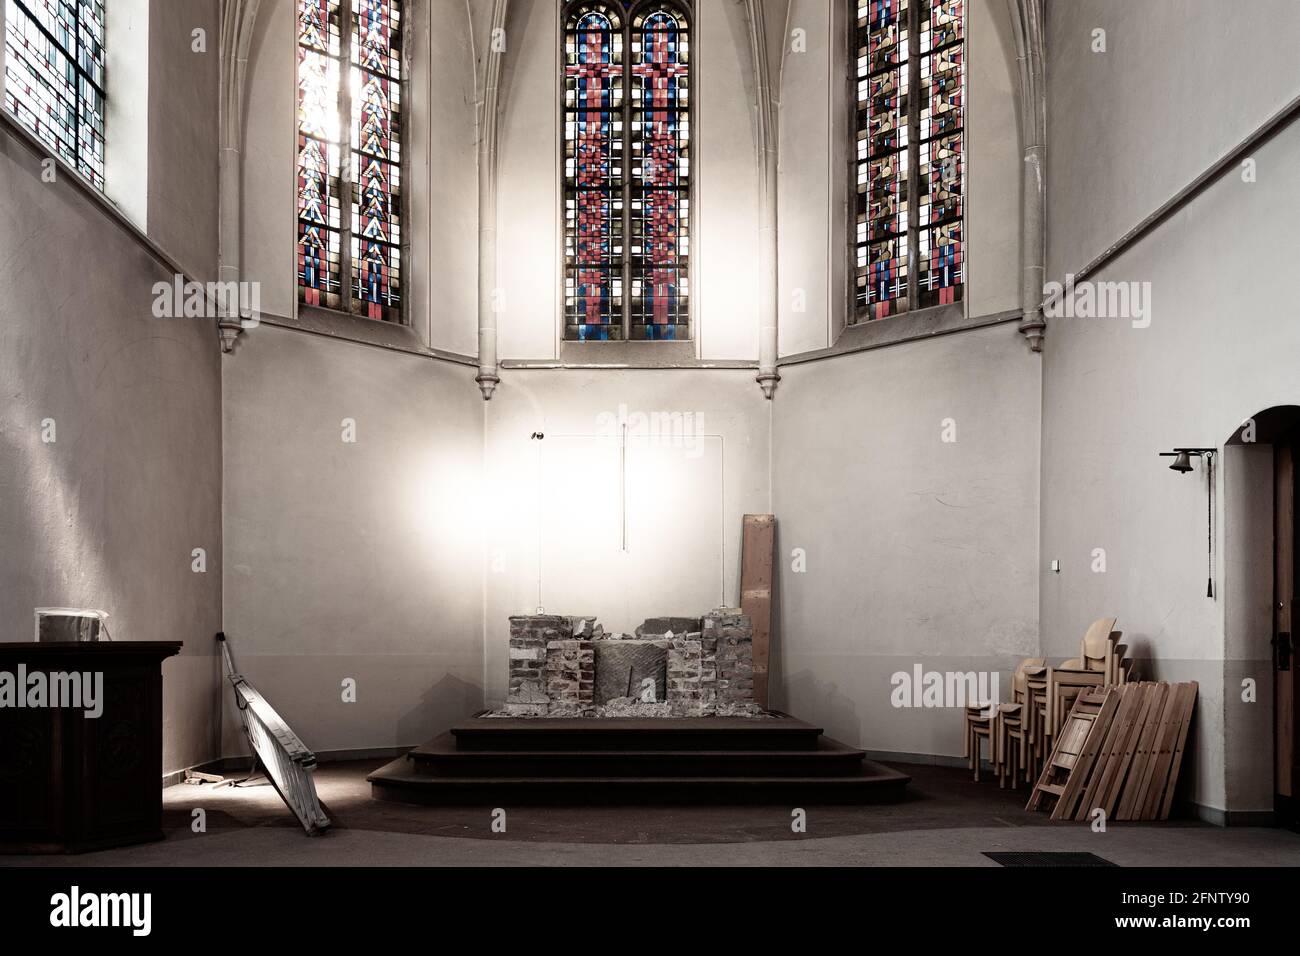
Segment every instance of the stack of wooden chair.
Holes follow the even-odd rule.
[[[1114,629],[1116,618],[1103,618],[1092,623],[1081,640],[1079,657],[1048,667],[1044,658],[1024,659],[1013,672],[1013,695],[1011,703],[980,701],[968,703],[964,716],[965,754],[977,782],[980,778],[982,741],[988,740],[989,761],[994,766],[1000,785],[1015,788],[1020,777],[1030,784],[1038,778],[1058,732],[1073,704],[1085,690],[1125,685],[1131,677],[1133,664],[1124,657],[1126,647],[1118,642],[1122,634]]]
[[[1173,684],[1161,682],[1137,682],[1106,688],[1090,688],[1079,693],[1063,721],[1055,744],[1031,793],[1026,810],[1051,808],[1052,820],[1089,820],[1099,812],[1114,820],[1166,820],[1171,811],[1181,763],[1186,748],[1198,687],[1195,682]]]

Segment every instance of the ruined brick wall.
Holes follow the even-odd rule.
[[[693,717],[704,716],[704,690],[702,676],[702,644],[697,634],[674,638],[667,652],[667,699],[673,717]]]
[[[682,717],[723,716],[750,716],[754,711],[752,669],[752,629],[748,619],[736,609],[723,608],[710,613],[702,620],[700,631],[674,638],[668,657],[668,699],[672,715]]]
[[[595,678],[595,653],[592,640],[579,638],[548,641],[546,648],[546,692],[549,699],[549,716],[583,716],[593,713]]]
[[[716,641],[717,696],[716,711],[720,716],[754,709],[752,625],[750,618],[735,608],[719,608],[707,615],[702,623],[702,639]]]
[[[510,617],[509,686],[504,712],[512,716],[669,716],[754,716],[752,630],[750,619],[735,608],[718,608],[701,619],[675,618],[651,619],[637,629],[638,639],[609,634],[592,618],[549,615]],[[664,693],[655,693],[653,703],[642,699],[647,675],[654,677]],[[597,667],[598,657],[609,673],[602,676]],[[601,682],[611,683],[602,695]]]
[[[546,685],[546,669],[547,645],[552,641],[570,638],[572,631],[569,618],[551,615],[515,616],[510,617],[509,684],[504,711],[515,716],[545,716],[549,709],[549,697]]]

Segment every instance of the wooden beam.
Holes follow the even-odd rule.
[[[743,516],[742,562],[741,567],[741,610],[750,618],[753,630],[752,660],[755,703],[764,708],[768,707],[768,675],[770,648],[775,515],[763,514]]]

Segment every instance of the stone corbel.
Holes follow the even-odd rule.
[[[1034,352],[1042,351],[1046,323],[1043,311],[1046,246],[1046,90],[1044,68],[1044,19],[1043,0],[1008,0],[1016,46],[1023,160],[1022,174],[1022,319],[1019,328]]]
[[[219,203],[219,277],[222,283],[238,283],[240,275],[242,210],[242,133],[244,92],[249,48],[261,0],[222,0],[221,49]],[[240,295],[224,297],[218,322],[222,352],[230,352],[244,326],[239,310]]]
[[[497,235],[498,143],[501,110],[504,104],[501,92],[501,73],[507,46],[505,29],[509,0],[493,0],[490,27],[476,76],[478,94],[478,208],[479,224],[478,247],[478,296],[479,368],[475,379],[485,401],[490,400],[500,380],[498,365],[497,323],[498,306]]]

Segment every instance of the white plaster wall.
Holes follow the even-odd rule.
[[[779,250],[780,254],[779,334],[781,356],[828,347],[846,323],[853,270],[850,224],[852,220],[853,98],[851,47],[854,24],[843,5],[821,0],[794,0],[786,33],[780,97]],[[1020,215],[1020,156],[1014,48],[1006,5],[998,0],[973,0],[969,6],[967,29],[967,85],[966,232],[968,267],[966,306],[968,316],[991,315],[1018,307]],[[792,52],[792,31],[806,30],[807,52]]]
[[[412,97],[407,128],[411,146],[408,178],[412,260],[410,271],[412,322],[431,346],[464,355],[477,355],[478,192],[474,46],[466,10],[434,1],[438,22],[429,30],[430,4],[419,3],[412,9],[418,31],[412,52],[412,84],[420,93]]]
[[[485,666],[488,703],[500,703],[506,688],[509,615],[532,613],[552,595],[567,593],[553,579],[583,577],[592,599],[581,606],[545,606],[548,614],[599,614],[607,630],[630,632],[646,617],[658,614],[705,612],[722,601],[737,603],[742,515],[769,511],[769,406],[753,381],[752,370],[596,371],[508,370],[486,413],[485,481]],[[698,444],[635,441],[631,454],[645,465],[628,472],[633,484],[629,551],[619,554],[620,491],[617,464],[617,429],[609,426],[623,405],[629,414],[689,414]],[[580,554],[588,540],[606,562],[589,566],[539,559],[539,555]],[[590,503],[590,511],[603,517],[598,523],[571,520],[563,499]],[[635,484],[652,468],[654,487]],[[539,442],[531,437],[536,431],[547,436]]]
[[[1300,85],[1300,62],[1294,54],[1300,39],[1300,20],[1293,0],[1254,0],[1225,6],[1215,0],[1049,0],[1047,84],[1052,105],[1049,120],[1049,202],[1054,224],[1049,243],[1049,278],[1080,269],[1232,149],[1295,97]],[[1092,53],[1093,30],[1105,30],[1106,53]]]
[[[0,481],[0,641],[31,641],[36,606],[94,607],[110,612],[109,630],[116,641],[184,641],[182,654],[164,663],[164,771],[202,763],[216,754],[217,667],[211,637],[221,627],[220,408],[219,350],[213,322],[197,319],[152,317],[153,283],[170,280],[169,270],[67,179],[43,183],[40,157],[0,129],[0,289]],[[207,571],[193,573],[191,551],[206,549]],[[41,440],[44,420],[54,419],[55,442]]]
[[[826,0],[796,0],[791,5],[781,77],[779,121],[778,232],[778,325],[779,353],[784,355],[828,347],[833,330],[843,327],[847,300],[846,271],[830,269],[833,260],[851,264],[850,236],[846,218],[851,135],[848,118],[836,123],[836,110],[849,111],[847,53],[849,28],[847,15]],[[792,53],[791,32],[796,29],[806,31],[806,52]],[[770,28],[783,29],[783,24],[769,24]]]
[[[108,611],[114,640],[181,640],[182,654],[164,663],[164,771],[195,765],[216,756],[217,670],[211,639],[221,622],[219,352],[213,323],[200,319],[154,319],[152,285],[173,276],[133,235],[67,181],[42,182],[40,160],[6,130],[0,130],[0,286],[0,390],[0,572],[0,641],[31,641],[34,606],[93,606]],[[131,49],[147,59],[147,71],[124,71],[110,83],[110,95],[138,101],[121,130],[109,129],[109,171],[122,187],[108,195],[125,199],[126,212],[195,279],[212,278],[216,261],[217,0],[187,0],[182,4],[150,3],[146,27],[143,9],[130,10],[141,30]],[[191,53],[190,30],[208,28],[209,54]],[[193,548],[206,551],[206,573],[191,571]],[[41,422],[55,421],[56,442],[41,441]],[[139,158],[135,169],[121,164],[122,156]]]
[[[261,307],[264,314],[287,317],[296,313],[296,46],[294,4],[282,1],[261,4],[250,49],[246,75],[242,186],[242,280],[260,283]]]
[[[774,705],[818,724],[837,739],[873,750],[956,756],[962,754],[961,710],[896,708],[891,703],[891,675],[921,665],[925,671],[999,671],[1004,682],[1019,659],[1037,655],[1039,363],[1010,323],[993,327],[785,368],[773,415],[773,483],[777,523],[777,605],[779,632],[773,642]],[[807,571],[794,572],[793,549],[804,549]],[[946,419],[954,422],[956,442],[941,440]],[[1010,700],[1010,683],[1003,683],[1001,699]]]
[[[104,124],[104,192],[139,229],[147,232],[149,195],[150,55],[149,37],[150,17],[150,0],[121,0],[105,8],[105,32],[113,38],[104,47],[106,92]]]
[[[967,76],[969,105],[966,120],[966,228],[968,266],[965,309],[970,316],[993,315],[1019,307],[1022,155],[1018,117],[1019,97],[1015,49],[1005,0],[971,0],[968,13]]]
[[[1070,653],[1090,619],[1116,615],[1127,641],[1161,678],[1183,676],[1201,681],[1190,796],[1199,803],[1216,808],[1256,808],[1226,802],[1225,751],[1246,741],[1252,719],[1225,672],[1225,623],[1252,619],[1229,605],[1250,596],[1224,593],[1224,561],[1218,562],[1217,601],[1206,597],[1204,472],[1178,477],[1157,454],[1176,445],[1219,446],[1246,417],[1269,407],[1300,402],[1294,356],[1300,353],[1300,328],[1291,315],[1292,225],[1300,208],[1293,172],[1300,160],[1300,127],[1291,126],[1257,151],[1258,182],[1246,183],[1234,168],[1152,234],[1106,267],[1097,279],[1150,283],[1152,310],[1148,329],[1121,319],[1049,319],[1044,370],[1043,431],[1042,560],[1062,559],[1063,571],[1042,581],[1043,650],[1056,656]],[[1163,91],[1172,78],[1153,74],[1152,62],[1192,83],[1192,53],[1235,42],[1237,74],[1212,71],[1213,58],[1194,67],[1236,87],[1247,72],[1257,86],[1233,104],[1231,119],[1203,106],[1178,106],[1173,116],[1213,116],[1179,132],[1152,119],[1159,95],[1083,112],[1083,96],[1104,95],[1119,79],[1101,76],[1097,61],[1059,49],[1075,43],[1074,33],[1055,23],[1049,123],[1054,157],[1089,156],[1087,165],[1067,159],[1055,171],[1048,239],[1060,264],[1070,266],[1117,236],[1130,218],[1115,211],[1113,195],[1127,196],[1133,213],[1160,204],[1163,190],[1180,186],[1195,159],[1208,161],[1246,132],[1244,119],[1273,113],[1276,77],[1255,71],[1272,62],[1274,35],[1264,28],[1247,38],[1237,28],[1211,22],[1197,3],[1179,4],[1179,33],[1163,21],[1142,35],[1175,46],[1157,59],[1121,60],[1135,88]],[[1234,656],[1267,659],[1267,632],[1236,638]],[[1116,4],[1093,3],[1070,15],[1066,23],[1087,24],[1118,15]],[[1140,196],[1128,176],[1150,156],[1168,157],[1181,170],[1177,177],[1142,167]],[[1091,551],[1106,548],[1107,573],[1089,571]],[[1238,567],[1252,550],[1235,539],[1229,556]],[[1239,520],[1220,500],[1215,520]],[[1122,48],[1126,32],[1110,29],[1112,49]],[[1174,157],[1169,136],[1193,157]],[[1140,138],[1132,139],[1137,122],[1146,124]]]
[[[697,32],[696,63],[697,122],[694,158],[697,177],[694,304],[699,356],[705,359],[758,359],[758,316],[763,286],[756,275],[760,259],[758,201],[760,184],[753,68],[749,51],[748,24],[743,4],[726,0],[698,0],[696,11]]]
[[[559,174],[559,4],[536,0],[513,0],[506,25],[510,45],[501,78],[504,107],[499,121],[498,194],[498,280],[501,292],[498,326],[499,358],[552,358],[558,353],[561,275]]]
[[[218,0],[148,0],[148,28],[150,51],[148,62],[149,107],[148,232],[194,278],[206,281],[217,278],[218,123],[220,19]],[[194,51],[194,30],[205,31],[206,52]]]
[[[226,555],[225,628],[240,668],[313,749],[323,751],[419,744],[476,709],[482,702],[482,646],[480,498],[483,405],[470,368],[264,325],[246,334],[224,362],[225,524]],[[238,717],[227,707],[222,736],[225,754],[243,752]],[[356,703],[343,702],[340,683],[347,677],[357,681]],[[356,443],[343,442],[343,419],[355,421]]]

